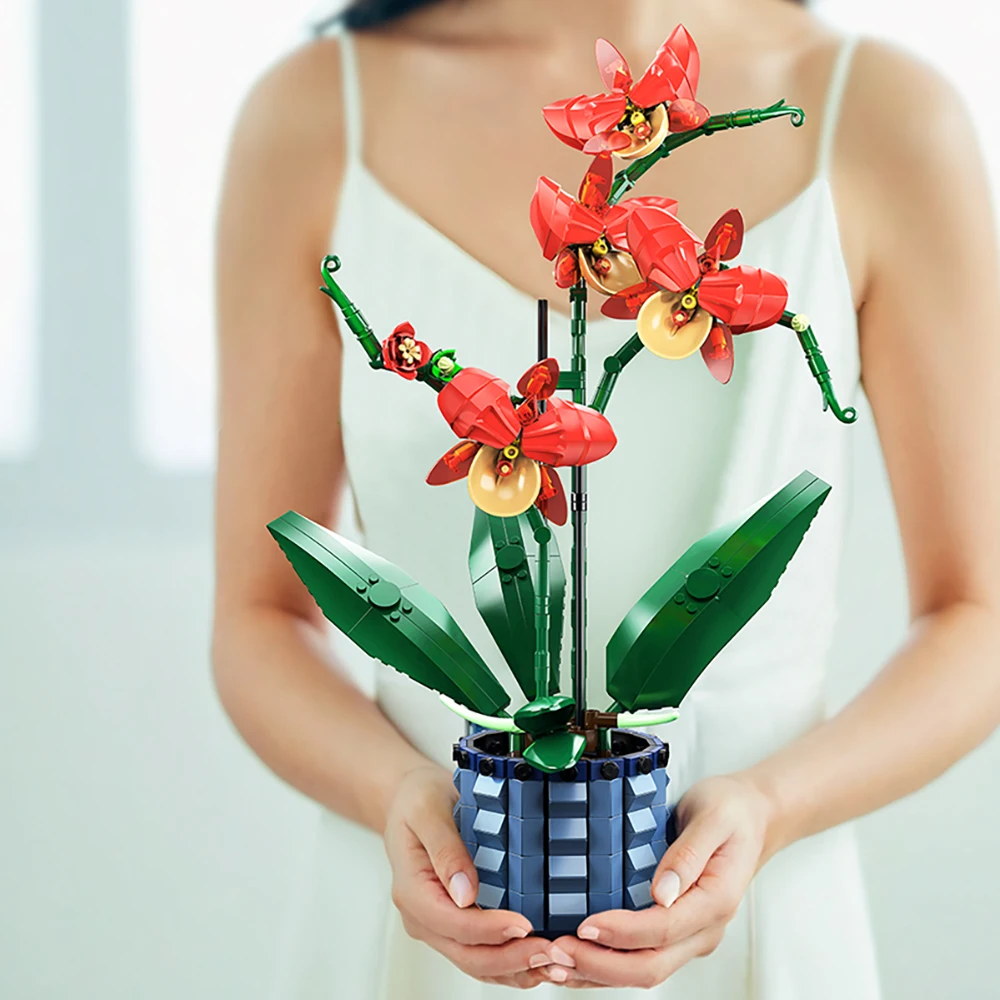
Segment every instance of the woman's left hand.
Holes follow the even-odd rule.
[[[712,777],[692,787],[677,804],[678,837],[662,858],[653,881],[654,905],[642,911],[611,910],[587,918],[579,927],[576,937],[565,936],[556,940],[550,954],[555,964],[547,969],[549,979],[571,988],[656,986],[694,958],[711,953],[717,947],[750,882],[763,861],[771,811],[769,801],[747,776]]]

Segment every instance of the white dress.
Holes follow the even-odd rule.
[[[604,643],[633,602],[690,543],[807,468],[835,486],[770,602],[708,668],[683,703],[680,721],[658,732],[671,744],[671,799],[705,776],[742,768],[772,752],[811,727],[824,712],[824,678],[834,625],[838,566],[845,523],[852,430],[821,409],[821,397],[792,331],[779,327],[738,337],[735,375],[728,387],[715,383],[697,357],[671,363],[643,351],[623,374],[607,412],[620,442],[611,456],[589,468],[590,704],[602,705]],[[342,283],[381,337],[406,319],[432,347],[455,346],[460,359],[514,382],[535,356],[535,302],[470,256],[383,188],[361,161],[362,120],[351,38],[343,35],[347,165],[331,249],[343,259]],[[853,829],[843,826],[794,845],[773,859],[753,882],[719,949],[652,991],[608,990],[601,997],[649,996],[674,1000],[877,1000],[877,973]],[[423,483],[427,471],[454,440],[429,390],[369,369],[363,352],[351,342],[344,351],[342,421],[350,482],[365,546],[403,567],[443,601],[490,664],[516,689],[474,607],[466,562],[473,507],[462,483],[432,489]],[[323,814],[273,996],[285,1000],[481,1000],[511,993],[467,978],[427,946],[408,939],[389,900],[389,874],[379,838],[332,814]],[[844,406],[852,404],[859,385],[857,326],[828,176],[833,133],[854,44],[848,38],[837,61],[828,91],[814,179],[792,202],[747,232],[740,260],[784,275],[791,290],[789,307],[811,316]],[[341,655],[371,673],[378,704],[418,748],[446,765],[462,725],[431,693],[340,642]],[[589,372],[634,332],[627,322],[602,319],[589,325]],[[551,353],[568,358],[568,320],[558,311],[552,315]],[[557,986],[543,985],[532,996],[566,996]],[[396,264],[391,285],[382,276],[387,253]],[[365,767],[377,760],[377,748],[365,748]],[[565,530],[559,541],[565,559],[570,549]]]

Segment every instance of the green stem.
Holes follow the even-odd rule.
[[[586,470],[585,466],[573,466],[571,476],[571,515],[573,538],[571,563],[572,585],[572,630],[573,696],[576,708],[576,726],[583,727],[587,684],[586,615],[586,529],[587,507]],[[571,369],[577,379],[573,392],[573,401],[584,406],[586,402],[586,320],[587,286],[582,280],[570,288],[572,357]]]
[[[669,134],[654,151],[634,161],[616,174],[608,199],[608,204],[615,204],[653,164],[668,156],[675,150],[700,137],[735,128],[750,127],[774,118],[788,116],[795,127],[801,126],[805,120],[805,112],[800,108],[786,104],[783,99],[766,108],[749,108],[711,116],[698,128],[686,132]]]
[[[541,698],[558,690],[558,685],[553,686],[550,675],[549,638],[550,609],[549,546],[552,534],[537,507],[531,506],[527,513],[529,523],[532,527],[534,538],[538,545],[538,560],[534,604],[535,640],[534,662],[535,682],[535,699]]]
[[[331,298],[340,309],[346,324],[355,336],[368,356],[371,367],[378,369],[384,367],[381,345],[360,310],[347,296],[331,275],[341,268],[341,260],[336,255],[328,255],[322,261],[321,272],[325,285],[321,290]]]
[[[643,345],[637,332],[612,355],[606,358],[604,362],[604,372],[600,380],[590,407],[604,413],[609,402],[620,373],[628,363],[642,351]]]
[[[829,408],[840,421],[846,424],[854,423],[857,418],[856,408],[852,407],[842,408],[836,396],[830,371],[811,326],[804,315],[785,310],[777,323],[791,329],[796,333],[805,354],[806,360],[811,372],[820,386],[824,401],[824,410]]]

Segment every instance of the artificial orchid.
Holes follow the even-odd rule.
[[[655,293],[655,285],[648,288],[627,248],[626,230],[629,213],[639,207],[658,207],[674,213],[678,205],[674,199],[652,196],[629,199],[616,205],[609,205],[608,198],[614,177],[611,155],[605,151],[595,157],[581,182],[576,198],[546,176],[539,177],[530,206],[530,221],[545,258],[554,261],[554,281],[559,288],[567,288],[583,278],[591,287],[609,297],[603,312],[620,319],[628,310],[611,303],[618,296],[633,296],[639,290]]]
[[[606,456],[618,443],[608,419],[594,410],[554,396],[560,374],[557,362],[550,357],[531,366],[517,383],[518,401],[512,400],[508,383],[477,368],[462,368],[438,394],[438,407],[455,434],[464,439],[445,453],[426,477],[429,485],[440,485],[468,477],[472,500],[487,513],[507,517],[522,513],[534,504],[553,523],[564,524],[568,515],[565,492],[554,466],[584,465]]]
[[[631,212],[627,224],[627,242],[640,273],[655,289],[642,303],[636,316],[637,332],[644,345],[657,356],[681,360],[699,350],[710,372],[719,382],[728,383],[733,371],[733,335],[774,325],[782,315],[787,302],[787,286],[783,278],[762,269],[743,265],[728,267],[721,263],[738,255],[744,235],[744,223],[740,211],[731,208],[714,224],[704,243],[673,214],[655,207],[643,207]]]
[[[553,103],[543,108],[543,116],[550,129],[566,144],[589,153],[610,151],[626,160],[642,156],[660,143],[668,133],[689,131],[702,125],[709,117],[709,111],[695,99],[700,67],[699,53],[693,39],[682,25],[678,25],[661,47],[639,80],[634,82],[627,61],[612,43],[603,38],[597,39],[595,55],[602,81],[609,92],[594,96],[581,95]]]

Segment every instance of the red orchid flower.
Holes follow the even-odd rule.
[[[712,228],[703,244],[675,215],[654,207],[638,209],[630,215],[627,227],[627,241],[641,274],[659,289],[643,301],[637,316],[637,332],[644,345],[656,355],[679,360],[699,350],[712,375],[723,384],[731,378],[734,360],[732,336],[770,326],[781,317],[787,302],[787,286],[783,278],[759,268],[746,266],[720,267],[721,262],[736,257],[742,245],[745,225],[741,214],[736,208],[725,212]]]
[[[530,221],[545,258],[555,259],[554,278],[558,288],[570,287],[583,277],[589,285],[606,296],[614,297],[626,292],[633,294],[637,286],[645,289],[645,282],[627,249],[626,228],[629,213],[639,206],[656,206],[670,212],[676,212],[677,203],[674,199],[652,196],[633,198],[611,207],[607,200],[614,178],[611,154],[604,152],[597,155],[584,176],[576,199],[548,177],[539,177],[530,206]],[[655,286],[649,286],[648,295],[657,290]],[[621,309],[607,314],[618,316]]]
[[[638,82],[634,83],[627,61],[609,41],[599,37],[596,44],[596,58],[602,81],[611,93],[593,96],[581,95],[553,103],[543,108],[543,116],[550,129],[566,144],[589,153],[612,151],[624,159],[639,157],[659,145],[668,133],[689,131],[702,125],[709,116],[708,110],[695,99],[700,68],[699,53],[692,37],[682,25],[678,25],[658,51]]]
[[[417,370],[429,361],[432,353],[427,344],[417,340],[413,326],[408,321],[399,324],[382,343],[382,359],[385,368],[409,380],[416,378]]]
[[[506,382],[479,369],[463,368],[438,394],[439,409],[455,433],[464,439],[444,454],[426,477],[429,485],[441,485],[467,477],[469,492],[475,504],[489,514],[506,517],[521,514],[535,504],[546,518],[559,525],[566,523],[567,509],[565,492],[554,466],[584,465],[606,456],[618,443],[608,419],[597,411],[554,396],[560,374],[557,362],[550,357],[529,367],[516,386],[521,398],[516,406]]]

